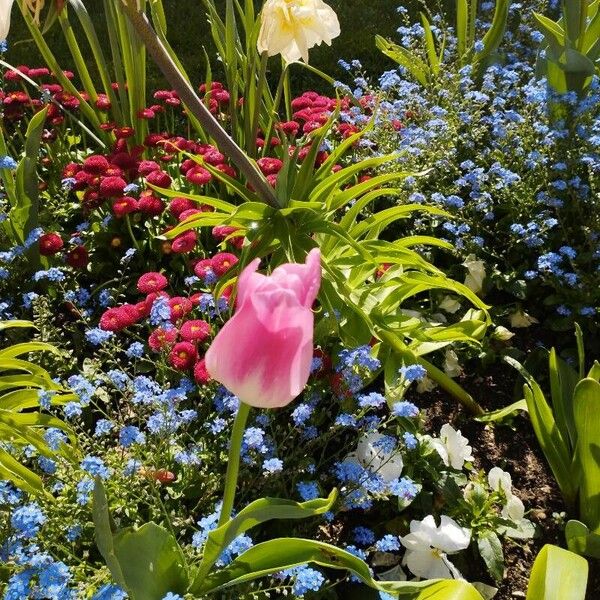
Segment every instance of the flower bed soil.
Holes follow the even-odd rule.
[[[525,598],[529,576],[535,557],[545,544],[555,544],[562,547],[566,546],[562,527],[552,515],[566,511],[560,492],[537,441],[527,415],[521,414],[505,425],[478,423],[442,391],[435,390],[422,399],[421,406],[427,410],[427,429],[436,431],[446,422],[451,422],[470,440],[475,458],[475,467],[488,471],[496,465],[511,473],[515,492],[522,500],[526,508],[527,516],[536,526],[536,536],[529,540],[507,540],[504,547],[506,571],[495,600],[507,600],[515,598]],[[509,366],[499,363],[489,370],[486,377],[463,377],[459,381],[487,411],[499,409],[514,402],[515,373]],[[600,574],[591,561],[586,600],[598,600],[600,596]],[[492,584],[481,560],[478,573],[471,573],[468,580]]]

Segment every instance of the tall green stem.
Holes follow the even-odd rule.
[[[245,176],[248,182],[256,191],[262,201],[275,208],[279,207],[276,195],[272,187],[257,167],[220,125],[197,95],[190,84],[181,72],[147,19],[146,15],[139,11],[134,0],[122,0],[123,7],[134,28],[146,46],[148,51],[173,89],[177,91],[183,103],[191,114],[196,117],[206,131],[215,141],[220,150],[229,157]]]
[[[240,402],[234,423],[231,437],[228,458],[228,462],[223,500],[218,526],[224,525],[231,517],[233,507],[238,476],[241,453],[241,447],[246,424],[250,410],[250,406],[242,402]]]

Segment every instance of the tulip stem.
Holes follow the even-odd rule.
[[[239,407],[235,418],[230,441],[224,493],[222,506],[218,526],[222,526],[230,519],[233,508],[241,455],[241,447],[244,433],[251,406],[240,401]]]

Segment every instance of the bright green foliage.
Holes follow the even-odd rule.
[[[431,245],[451,249],[451,245],[431,237],[401,238],[392,242],[379,239],[386,228],[419,212],[434,216],[448,216],[444,210],[417,204],[395,205],[377,212],[371,206],[380,198],[392,198],[402,192],[397,184],[408,176],[417,174],[390,171],[356,185],[355,178],[361,172],[382,165],[392,165],[397,155],[370,158],[332,173],[331,168],[364,132],[353,135],[341,144],[315,172],[314,157],[329,129],[329,123],[314,133],[311,151],[300,166],[294,157],[286,161],[278,179],[277,196],[282,208],[274,209],[258,201],[258,197],[238,182],[205,163],[204,167],[246,201],[238,206],[222,200],[187,194],[174,190],[155,188],[161,195],[168,197],[182,196],[215,207],[215,211],[196,214],[168,232],[169,239],[189,229],[226,224],[238,228],[251,242],[242,255],[240,269],[255,258],[270,255],[272,267],[285,262],[298,260],[317,245],[323,254],[324,277],[320,300],[331,318],[323,319],[318,327],[318,334],[338,336],[349,346],[368,343],[372,336],[376,336],[407,361],[418,362],[425,366],[434,380],[474,412],[481,412],[469,395],[441,371],[422,357],[455,342],[475,342],[484,335],[489,318],[486,305],[467,287],[451,279],[420,255],[413,247]],[[460,323],[447,326],[425,324],[419,319],[401,314],[401,306],[407,300],[437,290],[447,290],[466,298],[477,310],[468,312]],[[381,264],[391,265],[379,279],[373,276]],[[366,209],[372,211],[369,217],[361,220],[360,213]],[[229,280],[221,282],[220,291],[229,284]],[[342,316],[338,321],[333,317],[336,313]],[[201,157],[189,156],[201,162]]]
[[[32,342],[13,345],[0,351],[0,441],[4,444],[11,444],[17,446],[32,445],[40,455],[51,458],[56,454],[49,448],[42,434],[43,429],[52,427],[61,429],[68,433],[71,440],[75,446],[75,437],[68,426],[56,417],[31,409],[39,409],[39,392],[47,391],[52,394],[52,404],[62,404],[76,399],[75,395],[70,393],[54,382],[49,374],[42,368],[18,357],[34,352],[45,351],[58,353],[53,346],[40,342]],[[33,494],[43,493],[43,486],[41,478],[14,458],[4,447],[0,447],[0,478],[8,480],[18,487]],[[12,328],[32,327],[31,323],[20,321],[0,322],[0,331]],[[58,453],[68,457],[72,457],[72,450],[64,445]]]
[[[322,514],[331,508],[337,497],[337,491],[333,491],[327,499],[317,499],[301,503],[274,498],[264,498],[254,501],[224,525],[211,532],[205,546],[202,562],[198,568],[188,565],[174,535],[156,523],[149,523],[137,529],[131,528],[117,531],[108,509],[108,501],[102,481],[97,477],[94,492],[94,505],[93,509],[96,543],[116,583],[127,591],[132,600],[161,600],[168,591],[181,594],[188,593],[200,596],[255,580],[292,567],[313,563],[332,569],[349,571],[374,589],[387,592],[400,598],[439,600],[481,600],[480,594],[466,581],[431,580],[416,583],[408,582],[383,582],[374,580],[366,563],[348,552],[331,545],[308,539],[284,538],[267,541],[257,545],[242,554],[225,568],[214,570],[214,565],[223,550],[239,535],[261,524],[274,519],[302,519]]]
[[[482,39],[483,48],[477,52],[475,48],[476,38],[476,19],[478,8],[478,0],[456,0],[456,30],[459,66],[472,65],[475,77],[478,77],[493,59],[500,45],[505,31],[508,12],[511,0],[497,0],[495,8],[495,12],[491,26]],[[376,39],[377,47],[387,56],[406,69],[421,85],[426,86],[432,85],[438,77],[442,68],[446,41],[444,36],[437,48],[430,21],[425,14],[421,12],[421,20],[424,30],[424,47],[422,52],[418,54],[408,49],[402,47],[378,35]]]
[[[553,88],[557,93],[573,92],[584,94],[590,83],[597,67],[597,62],[600,57],[600,2],[596,0],[562,0],[562,18],[556,22],[539,13],[534,14],[537,24],[544,35],[544,47],[545,55],[540,55],[538,62],[539,74],[546,77]]]
[[[569,551],[553,545],[545,545],[537,556],[532,569],[526,599],[531,600],[584,600],[586,596],[586,591],[588,575],[588,565],[587,560]]]
[[[559,357],[553,348],[549,354],[549,370],[551,389],[551,403],[547,400],[541,388],[532,375],[518,361],[507,357],[506,361],[517,369],[525,379],[524,396],[534,431],[568,506],[573,510],[578,500],[583,529],[575,525],[571,526],[572,547],[582,552],[588,542],[584,540],[590,531],[592,536],[600,534],[600,508],[598,501],[600,490],[600,364],[596,361],[585,377],[585,360],[581,330],[577,326],[577,342],[579,354],[579,367],[577,371]],[[511,408],[515,410],[523,408],[522,404],[516,404]],[[600,546],[597,542],[590,541],[592,547]]]
[[[26,132],[26,138],[23,158],[19,161],[14,177],[11,172],[5,169],[0,169],[0,180],[3,184],[11,208],[8,219],[4,222],[3,226],[10,240],[16,245],[23,244],[29,232],[38,227],[39,197],[37,170],[38,158],[43,130],[47,113],[47,108],[38,112],[31,120]],[[0,126],[0,152],[4,155],[8,154],[5,140]],[[32,248],[29,255],[30,259],[39,260],[39,256],[31,256],[37,250]]]
[[[117,531],[109,512],[106,494],[100,479],[97,479],[94,491],[94,500],[93,511],[96,542],[116,584],[127,591],[131,600],[160,600],[169,592],[184,594],[188,584],[187,568],[182,550],[171,533],[154,523],[148,523],[138,529],[130,528]]]

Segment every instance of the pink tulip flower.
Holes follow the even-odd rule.
[[[287,405],[302,392],[310,374],[313,352],[314,315],[311,308],[319,290],[321,277],[320,251],[314,248],[308,255],[305,264],[285,264],[277,267],[269,277],[256,272],[260,261],[256,259],[242,271],[238,279],[236,312],[217,335],[206,353],[206,367],[211,377],[221,383],[244,403],[258,408],[275,408]]]

